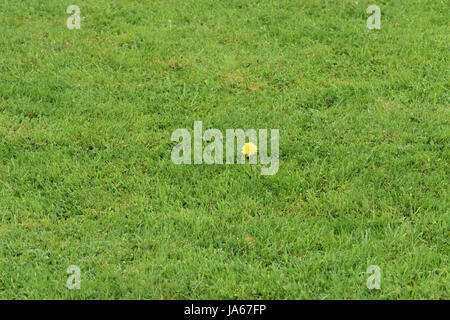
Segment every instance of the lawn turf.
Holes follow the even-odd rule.
[[[0,2],[0,299],[449,299],[449,259],[449,2],[437,0],[420,1],[228,0],[112,1],[108,0],[9,0]],[[192,129],[197,119],[206,128],[280,129],[280,169],[273,176],[249,175],[247,165],[175,165],[171,160],[171,133],[178,128]],[[73,3],[81,7],[81,30],[68,30],[66,8]],[[381,30],[368,30],[366,8],[373,3],[381,7]],[[374,264],[381,268],[381,290],[370,290],[366,287],[367,267]],[[68,290],[66,269],[71,264],[81,268],[81,290]]]

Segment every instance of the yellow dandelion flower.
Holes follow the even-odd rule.
[[[257,152],[257,146],[254,144],[250,142],[247,143],[246,142],[242,148],[242,153],[248,156],[252,155]]]

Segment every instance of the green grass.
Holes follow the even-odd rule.
[[[449,264],[449,33],[448,2],[443,0],[413,1],[199,0],[121,1],[99,0],[48,1],[26,0],[0,2],[0,299],[348,299],[448,299],[450,285]],[[171,160],[171,133],[178,128],[192,129],[194,121],[202,120],[204,128],[280,129],[280,169],[275,176],[248,175],[246,165],[174,165]],[[381,6],[381,30],[366,29],[367,8],[371,3]],[[68,265],[81,266],[81,290],[70,290],[65,287]],[[367,266],[378,265],[382,273],[381,290],[366,289]],[[83,19],[80,30],[68,30],[66,8],[77,3]]]

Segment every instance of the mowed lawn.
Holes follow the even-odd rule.
[[[449,299],[449,157],[449,2],[444,0],[413,1],[235,0],[125,0],[121,1],[99,0],[12,0],[0,2],[0,299],[439,299]],[[180,127],[193,131],[194,121],[203,121],[203,129],[280,129],[280,158],[278,174],[265,176],[245,165],[175,165],[171,160],[171,133]],[[366,8],[373,3],[381,7],[381,30],[368,30]],[[82,20],[80,30],[68,30],[66,8],[73,4],[80,6]],[[381,290],[366,288],[368,266],[377,265],[381,271]],[[81,267],[81,290],[66,288],[69,265]]]

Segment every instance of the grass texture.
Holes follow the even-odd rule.
[[[130,0],[16,1],[0,1],[0,299],[449,299],[449,290],[449,30],[449,1],[249,0]],[[277,175],[248,174],[248,165],[175,165],[171,160],[171,133],[178,128],[192,129],[194,121],[203,121],[203,129],[280,129],[280,161]],[[381,7],[381,30],[368,30],[366,8],[373,3]],[[81,7],[81,29],[68,30],[66,8],[73,3]],[[81,270],[81,290],[69,290],[66,286],[68,265],[78,265]],[[368,290],[366,269],[372,264],[381,268],[381,290]]]

